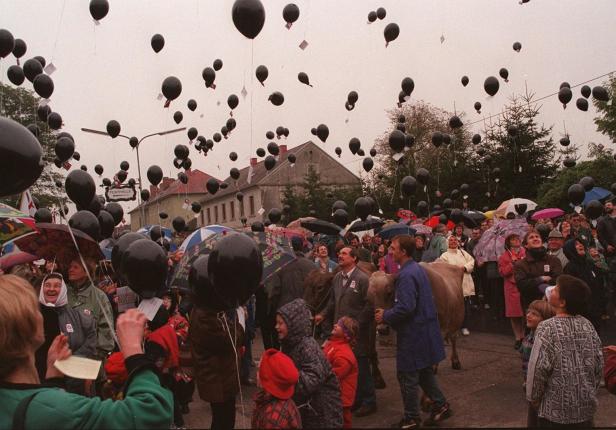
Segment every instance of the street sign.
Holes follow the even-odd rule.
[[[128,186],[122,186],[118,188],[114,187],[107,187],[105,194],[107,201],[117,202],[118,201],[132,201],[136,200],[136,190],[134,187]]]

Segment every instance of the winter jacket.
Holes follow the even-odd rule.
[[[297,299],[280,308],[278,313],[285,322],[288,329],[287,336],[281,340],[281,350],[291,358],[299,371],[299,379],[295,389],[293,399],[300,410],[303,428],[341,428],[343,423],[340,387],[335,374],[316,340],[311,337],[311,329],[310,312],[303,299]]]
[[[270,278],[271,292],[271,299],[277,309],[297,298],[302,298],[304,294],[304,281],[308,274],[315,269],[314,263],[299,253],[296,253],[296,259],[284,267]]]
[[[325,268],[322,268],[322,264],[320,259],[318,257],[314,262],[315,267],[319,270],[323,272],[332,273],[334,272],[337,266],[337,263],[331,259],[327,258],[327,264]]]
[[[523,309],[527,309],[530,303],[535,300],[543,298],[544,293],[539,289],[539,285],[546,283],[541,278],[541,276],[551,276],[550,284],[555,285],[556,279],[562,272],[562,267],[560,261],[555,257],[547,254],[546,248],[539,248],[539,250],[530,250],[526,249],[526,254],[524,259],[515,262],[514,267],[514,275],[517,287],[520,293]]]
[[[612,352],[608,352],[608,353],[604,355],[605,362],[604,363],[604,371],[605,385],[608,391],[612,394],[616,394],[616,353]]]
[[[559,259],[563,268],[566,266],[569,261],[564,252],[562,248],[557,249],[556,251],[548,250],[548,254],[554,256]]]
[[[437,233],[432,238],[429,243],[428,248],[424,252],[422,256],[422,262],[432,262],[439,258],[443,253],[447,251],[447,240],[443,234]]]
[[[96,338],[97,342],[96,346],[97,358],[102,359],[106,357],[114,348],[114,340],[112,335],[113,325],[113,311],[106,294],[101,290],[93,286],[87,281],[80,285],[75,285],[71,283],[67,283],[68,291],[68,302],[71,307],[76,310],[92,316],[96,325]],[[106,312],[111,321],[111,327],[103,313]]]
[[[167,371],[179,367],[179,344],[177,335],[171,324],[165,324],[148,335],[146,339],[145,346],[146,355],[150,357],[161,371]]]
[[[331,339],[323,345],[323,351],[328,360],[331,365],[340,385],[342,402],[342,407],[351,407],[354,402],[357,388],[358,372],[358,364],[354,354],[348,342],[341,339]]]
[[[159,379],[149,367],[136,367],[132,364],[144,356],[130,356],[126,364],[131,375],[124,400],[116,401],[110,399],[102,401],[99,397],[90,398],[74,394],[49,386],[33,384],[13,384],[0,382],[0,429],[11,429],[15,411],[21,400],[33,394],[37,393],[28,406],[25,417],[25,429],[89,429],[170,428],[173,414],[173,402],[171,393],[160,385]]]
[[[238,370],[239,358],[235,353],[231,338],[235,340],[235,348],[238,353],[243,341],[244,331],[237,318],[237,314],[235,310],[224,312],[220,312],[199,306],[194,306],[191,314],[190,321],[189,335],[191,352],[193,358],[195,378],[200,398],[205,401],[219,403],[235,398],[239,390],[237,374]],[[231,332],[231,337],[226,329],[227,325]]]
[[[330,297],[328,305],[323,314],[325,318],[334,324],[343,316],[349,316],[357,320],[359,324],[359,332],[355,349],[358,354],[365,354],[369,347],[369,341],[371,326],[374,320],[374,310],[373,306],[367,299],[367,295],[369,283],[369,279],[367,275],[357,267],[355,267],[346,281],[342,270],[335,274],[332,283],[332,287],[333,293]]]
[[[608,244],[616,248],[616,218],[609,215],[606,215],[598,219],[597,226],[597,230],[598,238],[607,253]]]
[[[397,372],[414,372],[438,363],[445,358],[445,351],[431,288],[426,272],[421,266],[413,260],[409,260],[402,266],[395,283],[395,295],[394,306],[390,309],[384,311],[383,320],[397,331]]]
[[[473,257],[467,252],[462,249],[447,249],[447,251],[440,256],[438,260],[450,264],[460,267],[464,269],[464,273],[462,287],[464,297],[473,296],[475,295],[475,291],[474,282],[471,274],[473,271],[475,262]]]
[[[256,429],[298,429],[302,428],[301,416],[294,401],[291,399],[282,400],[275,397],[261,389],[255,396],[255,408],[252,415],[251,428]]]
[[[513,260],[512,251],[507,250],[499,257],[498,264],[499,273],[504,279],[505,286],[510,285],[516,286],[514,274],[514,262],[519,261],[525,257],[525,249],[520,247],[516,260]]]

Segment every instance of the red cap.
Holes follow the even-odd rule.
[[[128,374],[127,370],[125,366],[124,357],[121,352],[115,352],[109,356],[105,363],[104,368],[108,379],[115,383],[119,385],[124,384],[128,378]]]
[[[284,400],[291,398],[294,393],[294,389],[299,379],[299,375],[298,371],[290,357],[283,353],[275,349],[267,349],[264,353],[261,359],[259,370],[259,379],[261,384],[265,391],[277,398]]]

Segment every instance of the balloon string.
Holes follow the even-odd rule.
[[[252,157],[253,145],[253,107],[254,79],[255,75],[254,70],[254,38],[251,42],[251,67],[250,72],[251,76],[250,105],[250,153]]]
[[[217,317],[226,331],[229,336],[230,341],[234,352],[235,357],[236,369],[236,373],[239,391],[241,407],[242,411],[242,424],[245,429],[246,427],[246,419],[244,405],[243,396],[240,373],[239,372],[240,363],[240,359],[238,355],[235,343],[235,338],[237,338],[237,315],[234,319],[234,336],[232,337],[225,313],[222,311],[218,313]],[[235,310],[236,314],[237,314],[237,310]]]
[[[57,28],[56,33],[53,49],[52,50],[52,54],[51,58],[50,63],[52,63],[55,57],[56,49],[59,37],[62,22],[63,22],[64,11],[65,11],[66,0],[64,0],[62,6],[61,10],[60,17]]]

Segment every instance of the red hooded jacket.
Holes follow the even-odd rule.
[[[358,370],[358,364],[354,354],[348,342],[342,339],[332,339],[323,344],[323,351],[328,360],[331,365],[340,385],[342,402],[343,407],[351,407],[354,402],[357,388]]]

